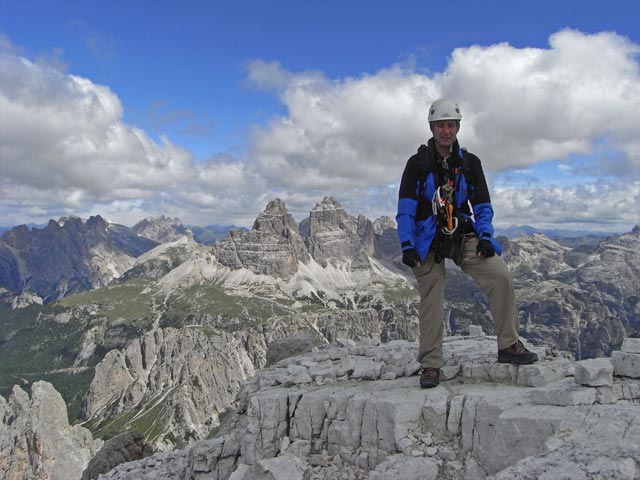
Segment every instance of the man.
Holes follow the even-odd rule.
[[[537,362],[538,356],[523,345],[518,336],[518,318],[511,275],[500,255],[502,251],[501,245],[493,236],[493,212],[488,189],[480,161],[478,157],[460,148],[457,138],[462,118],[458,105],[450,99],[442,99],[432,103],[427,120],[433,137],[408,160],[401,180],[397,215],[398,233],[403,253],[403,263],[412,268],[417,280],[420,295],[419,316],[420,335],[418,360],[422,366],[420,384],[423,389],[439,385],[440,369],[444,364],[442,352],[443,328],[443,303],[445,276],[445,258],[450,258],[472,277],[489,298],[492,317],[498,340],[498,362],[523,365]]]

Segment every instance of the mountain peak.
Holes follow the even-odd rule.
[[[256,219],[253,226],[253,231],[258,231],[277,234],[278,235],[282,234],[285,230],[291,230],[297,232],[297,224],[287,209],[283,200],[276,198],[268,203],[264,211]]]
[[[186,235],[192,238],[192,232],[183,223],[179,218],[171,218],[164,215],[157,217],[149,217],[142,220],[132,227],[132,230],[139,235],[153,240],[160,243],[172,242],[175,241],[183,235]]]
[[[99,215],[95,215],[97,216],[92,216],[87,220],[86,224],[87,228],[93,230],[97,231],[106,232],[107,228],[108,228],[109,222]]]
[[[344,210],[341,204],[332,196],[325,196],[322,201],[318,203],[314,206],[313,210]]]
[[[264,213],[274,215],[285,215],[289,213],[283,200],[279,198],[276,198],[268,202],[265,208]]]

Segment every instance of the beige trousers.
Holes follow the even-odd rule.
[[[518,340],[518,316],[511,273],[503,259],[497,255],[487,258],[476,256],[476,248],[478,240],[474,235],[466,238],[461,268],[464,272],[469,274],[489,298],[491,313],[498,342],[498,349],[507,348]],[[419,314],[419,329],[420,335],[418,361],[423,367],[441,368],[444,364],[442,351],[443,333],[443,310],[445,275],[445,262],[435,263],[433,251],[429,253],[420,266],[413,269],[417,281],[420,295]]]

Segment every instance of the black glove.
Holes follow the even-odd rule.
[[[415,249],[411,248],[404,251],[403,252],[402,262],[406,265],[414,269],[421,261],[420,257]]]
[[[489,258],[495,255],[495,250],[490,240],[483,239],[478,242],[476,250],[476,254],[483,257]]]

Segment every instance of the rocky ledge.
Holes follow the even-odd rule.
[[[631,366],[640,356],[637,339],[628,339],[623,348],[625,355],[575,362],[563,353],[537,350],[542,360],[535,365],[515,366],[496,363],[496,340],[492,337],[450,337],[445,340],[446,367],[442,370],[445,380],[436,388],[422,391],[418,386],[415,343],[400,341],[375,346],[357,345],[347,341],[282,361],[260,372],[243,386],[238,410],[227,416],[213,438],[196,442],[183,450],[159,453],[141,460],[120,465],[98,479],[229,479],[234,480],[283,479],[451,479],[599,478],[640,479],[640,380],[623,375],[635,375]]]
[[[39,381],[31,385],[31,397],[19,386],[14,387],[7,401],[0,395],[0,479],[5,480],[73,480],[78,479],[91,458],[102,447],[103,441],[93,439],[90,431],[78,425],[69,425],[67,417],[67,408],[62,397],[50,383]]]

